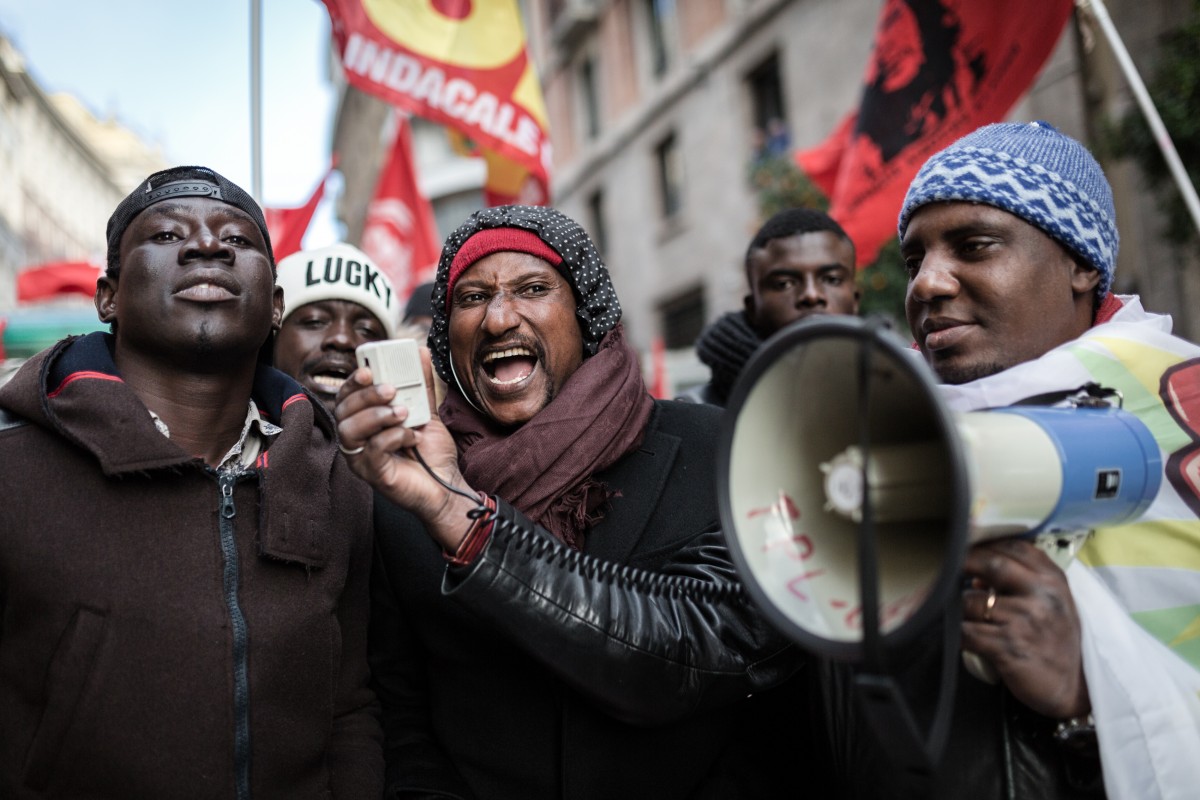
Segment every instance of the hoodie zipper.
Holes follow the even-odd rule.
[[[223,572],[224,599],[230,615],[233,637],[232,645],[234,690],[233,702],[235,734],[234,745],[235,791],[236,800],[250,800],[250,766],[251,756],[249,720],[248,659],[248,636],[246,623],[238,600],[239,566],[234,520],[236,512],[233,496],[237,475],[232,472],[221,472],[219,476],[220,498],[219,515],[220,543],[224,561]]]

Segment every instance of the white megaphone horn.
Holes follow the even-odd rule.
[[[1157,494],[1162,473],[1160,450],[1145,425],[1132,414],[1115,408],[1012,408],[953,414],[941,400],[932,371],[900,338],[877,323],[850,317],[831,317],[790,326],[765,343],[749,362],[731,396],[719,450],[718,497],[729,549],[749,593],[774,625],[808,651],[853,662],[864,659],[864,640],[901,645],[936,621],[962,587],[961,563],[969,545],[1000,536],[1062,535],[1137,518]]]

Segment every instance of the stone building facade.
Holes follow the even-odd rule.
[[[760,222],[746,175],[758,132],[776,119],[783,123],[793,149],[818,145],[856,103],[882,0],[534,0],[527,4],[530,35],[542,75],[555,150],[554,203],[602,239],[633,340],[644,349],[659,335],[671,346],[685,342],[699,325],[739,306],[745,290],[741,268],[745,245]],[[1097,148],[1103,126],[1130,105],[1129,90],[1102,35],[1075,14],[1030,92],[1009,114],[1013,120],[1045,120]],[[1133,165],[1101,156],[1116,191],[1121,243],[1117,290],[1141,292],[1149,308],[1174,314],[1178,333],[1200,338],[1200,279],[1195,261],[1170,252],[1156,229],[1157,211]],[[1110,13],[1144,75],[1152,68],[1159,35],[1191,10],[1188,0],[1109,0]]]
[[[9,41],[0,37],[0,173],[6,177],[0,184],[0,313],[12,309],[16,302],[16,275],[23,267],[51,261],[76,260],[104,263],[104,228],[113,209],[144,175],[165,165],[161,155],[116,123],[98,121],[71,96],[47,96],[26,68],[24,58]]]

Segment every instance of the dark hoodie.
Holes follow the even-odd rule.
[[[219,474],[157,431],[146,408],[121,378],[112,361],[107,333],[64,341],[30,360],[0,391],[0,405],[26,422],[0,430],[0,481],[8,499],[0,508],[0,792],[3,798],[79,797],[340,798],[378,797],[382,784],[380,733],[367,681],[366,642],[370,516],[368,492],[337,455],[332,418],[288,377],[260,366],[252,396],[262,415],[284,428],[253,468],[235,477]]]
[[[727,404],[733,387],[749,359],[763,342],[751,326],[744,311],[726,313],[704,329],[697,340],[696,349],[698,358],[711,368],[711,381],[688,391],[676,399],[712,404],[723,407]]]

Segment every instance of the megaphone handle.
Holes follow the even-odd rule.
[[[1070,531],[1054,531],[1040,534],[1034,538],[1035,544],[1049,555],[1059,568],[1065,571],[1092,533],[1089,528]],[[963,663],[968,672],[977,679],[993,685],[999,683],[999,677],[993,665],[983,657],[973,652],[963,650],[962,655]]]
[[[931,778],[941,758],[949,732],[957,687],[957,661],[961,643],[960,612],[959,603],[952,603],[943,616],[941,674],[937,704],[928,737],[922,735],[910,708],[894,678],[890,675],[867,673],[856,674],[854,679],[855,691],[865,715],[881,744],[885,745],[894,763],[913,774]]]
[[[872,383],[870,365],[875,336],[870,336],[863,339],[860,345],[857,359],[858,399],[857,417],[858,427],[858,445],[862,460],[859,467],[862,490],[861,515],[856,532],[858,560],[862,638],[863,663],[868,673],[883,673],[885,669],[878,603],[879,586],[878,555],[872,494],[869,481],[869,471],[871,456],[870,404]]]

